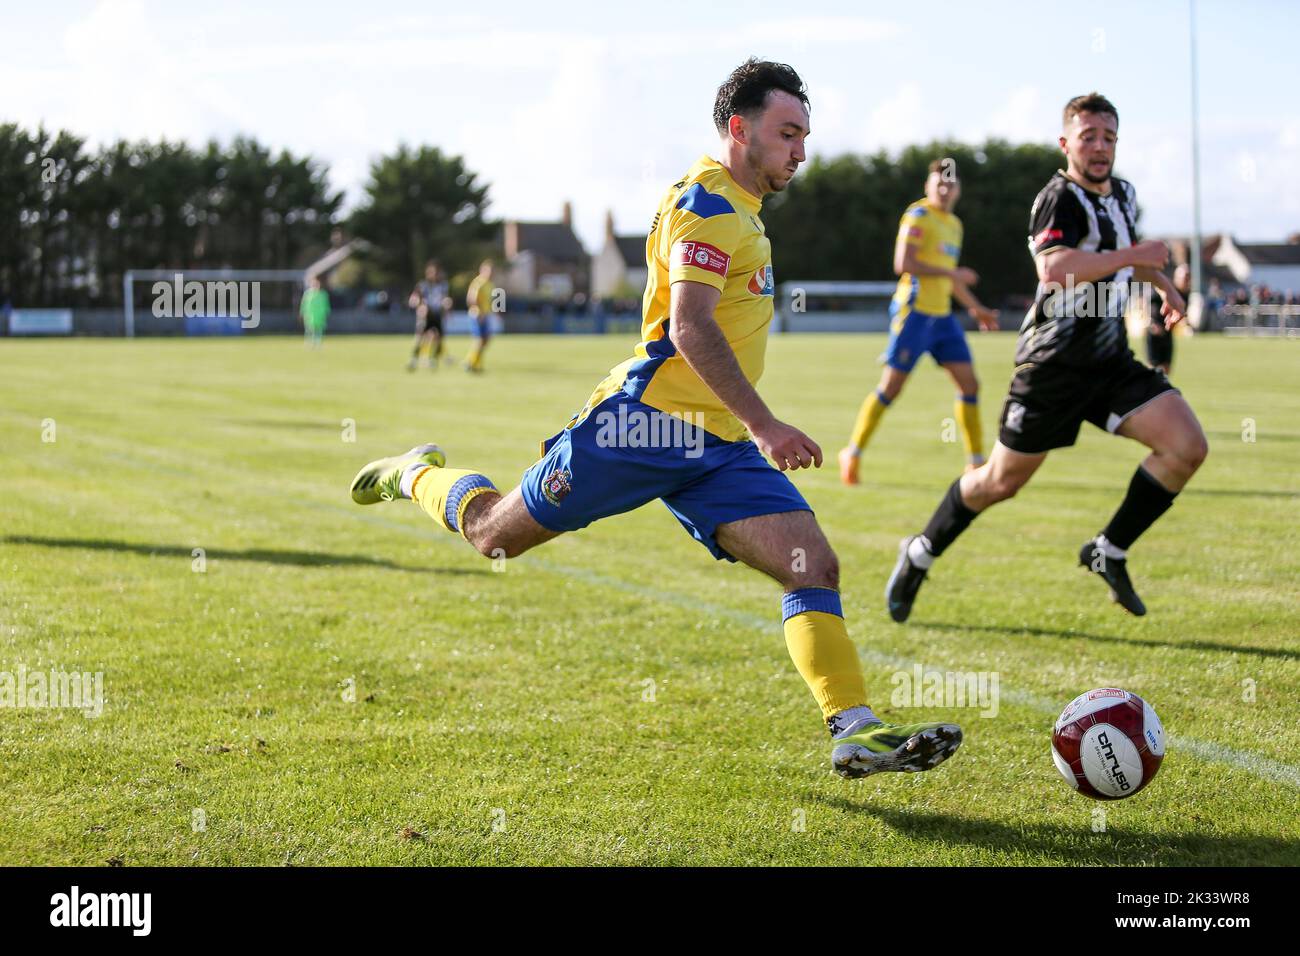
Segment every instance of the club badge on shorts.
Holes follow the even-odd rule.
[[[1013,402],[1007,404],[1005,418],[1005,426],[1009,431],[1020,432],[1023,427],[1023,421],[1025,413],[1025,406]]]
[[[572,477],[571,472],[568,468],[561,468],[554,471],[542,480],[542,491],[547,500],[554,506],[558,507],[563,499],[569,494],[572,489],[571,481]]]

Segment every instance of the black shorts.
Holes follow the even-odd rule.
[[[441,335],[444,331],[443,326],[444,316],[442,311],[429,309],[424,313],[423,317],[417,312],[415,331],[417,335],[421,335],[428,331],[435,331]]]
[[[1174,348],[1172,331],[1165,331],[1159,334],[1148,331],[1146,335],[1146,348],[1149,364],[1154,366],[1159,365],[1172,365],[1173,352]]]
[[[999,442],[1014,451],[1033,454],[1073,445],[1084,420],[1113,434],[1129,416],[1165,392],[1176,391],[1161,371],[1145,366],[1130,353],[1111,363],[1091,369],[1029,364],[1017,367],[1000,418]]]

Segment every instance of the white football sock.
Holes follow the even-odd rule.
[[[1099,548],[1106,557],[1115,560],[1125,560],[1127,554],[1126,550],[1119,548],[1107,540],[1104,534],[1099,534],[1095,540],[1096,547]]]
[[[865,705],[848,708],[833,715],[827,719],[827,724],[833,737],[837,738],[863,730],[868,726],[883,723],[874,713],[871,708]]]
[[[416,461],[407,466],[402,473],[400,484],[400,493],[401,497],[409,499],[413,498],[413,486],[415,479],[423,470],[432,466],[422,461]]]
[[[935,556],[930,552],[928,539],[923,535],[917,535],[910,543],[907,550],[908,558],[914,566],[923,569],[930,569]]]

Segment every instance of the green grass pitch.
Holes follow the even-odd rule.
[[[1074,567],[1079,544],[1105,524],[1143,451],[1088,427],[1075,448],[1055,453],[1022,495],[983,516],[935,569],[907,626],[888,621],[881,594],[901,536],[920,527],[961,465],[960,446],[943,440],[953,389],[927,360],[884,420],[865,459],[863,487],[841,488],[832,461],[877,373],[882,336],[774,336],[761,390],[778,415],[812,433],[829,457],[826,467],[795,476],[841,558],[846,616],[878,711],[896,722],[956,717],[967,730],[962,751],[935,772],[844,781],[830,773],[828,735],[783,646],[777,587],[753,571],[712,560],[658,503],[557,540],[498,569],[404,502],[359,509],[348,500],[348,481],[363,462],[430,439],[507,489],[630,346],[629,338],[500,337],[478,379],[453,368],[405,374],[407,339],[334,336],[315,354],[295,339],[4,341],[0,346],[0,669],[103,671],[106,705],[98,719],[68,709],[0,708],[0,864],[294,864],[1300,864],[1300,611],[1300,400],[1296,342],[1181,339],[1173,375],[1206,426],[1211,457],[1174,508],[1133,551],[1133,575],[1151,613],[1135,620],[1108,602],[1103,584]],[[1159,778],[1133,800],[1101,805],[1070,792],[1049,760],[1050,723],[1075,694],[1103,684],[1133,689],[1156,707],[1171,741]],[[995,718],[975,709],[895,707],[891,675],[916,663],[941,670],[998,672],[1002,699]],[[1011,369],[1012,335],[973,337],[989,439]]]

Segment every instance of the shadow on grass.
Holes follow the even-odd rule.
[[[1073,638],[1091,641],[1149,648],[1162,647],[1184,650],[1238,653],[1292,660],[1300,660],[1300,652],[1283,648],[1264,648],[1245,645],[1234,645],[1211,642],[1146,640],[1109,635],[1100,635],[1069,629],[1055,629],[1027,626],[981,625],[959,624],[939,622],[913,622],[912,626],[933,630],[971,631],[1014,635],[1025,634],[1038,637]]]
[[[339,431],[342,426],[329,421],[309,420],[286,420],[225,418],[227,423],[245,426],[302,430],[318,430]]]
[[[455,575],[474,575],[487,573],[487,570],[404,565],[384,559],[364,555],[254,548],[238,550],[215,548],[204,548],[204,556],[210,560],[246,561],[307,567],[352,566],[376,567],[410,572]],[[122,552],[150,556],[182,557],[189,561],[193,555],[193,548],[184,546],[135,543],[104,539],[55,538],[20,535],[9,535],[0,540],[6,544]]]
[[[1293,865],[1300,851],[1300,841],[1271,836],[1152,832],[1113,824],[1105,833],[1091,833],[1090,818],[1081,808],[1080,825],[1068,827],[1044,823],[1012,824],[891,808],[820,794],[809,794],[809,798],[848,813],[869,814],[907,838],[943,846],[966,845],[999,852],[1015,851],[1053,858],[1063,863],[1082,865],[1276,865]]]
[[[1300,491],[1290,491],[1278,489],[1254,488],[1233,489],[1229,488],[1199,488],[1194,480],[1179,494],[1183,495],[1246,498],[1300,498]],[[1050,480],[1032,481],[1027,487],[1042,490],[1048,490],[1073,494],[1084,493],[1112,494],[1118,501],[1124,491],[1119,485],[1096,483],[1057,482]]]
[[[1256,429],[1256,438],[1259,443],[1272,442],[1300,442],[1300,434],[1295,433],[1277,432]],[[1207,438],[1215,438],[1245,443],[1241,431],[1225,430],[1206,431]]]

